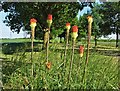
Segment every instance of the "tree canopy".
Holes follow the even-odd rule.
[[[83,9],[84,6],[89,5],[91,8],[92,6],[92,4],[90,3],[83,3],[82,1],[80,5],[78,2],[47,2],[31,2],[33,3],[27,2],[4,2],[2,5],[4,12],[9,12],[9,13],[5,18],[4,24],[5,22],[8,27],[9,25],[11,30],[16,32],[19,33],[21,28],[24,27],[25,30],[30,30],[29,21],[32,17],[33,18],[37,19],[38,23],[37,21],[36,33],[39,34],[41,34],[43,29],[48,27],[46,22],[47,16],[49,13],[53,15],[53,18],[52,29],[55,30],[61,29],[64,30],[65,25],[68,21],[71,25],[78,24],[78,19],[76,19],[76,17],[78,13],[78,11]]]
[[[53,15],[53,21],[54,21],[52,25],[52,27],[56,28],[60,27],[58,28],[64,27],[64,26],[66,22],[70,22],[72,23],[73,18],[75,18],[78,12],[79,8],[79,4],[74,2],[75,3],[70,2],[70,3],[52,2],[36,2],[32,3],[24,2],[15,2],[13,3],[5,2],[3,5],[4,12],[9,12],[9,15],[6,16],[4,23],[6,23],[8,27],[9,25],[12,31],[12,29],[18,32],[19,34],[21,27],[25,26],[26,30],[27,29],[31,28],[29,26],[29,22],[30,18],[34,17],[35,18],[36,18],[38,22],[37,23],[37,27],[38,29],[42,29],[46,27],[47,27],[47,22],[46,24],[47,16],[49,13]]]
[[[108,35],[112,33],[116,33],[116,30],[120,30],[120,21],[119,23],[120,19],[120,2],[107,2],[103,4],[102,4],[100,8],[100,13],[104,15],[103,19],[104,21],[104,22],[101,26],[102,29],[101,29],[104,35]],[[120,31],[119,32],[120,34]]]

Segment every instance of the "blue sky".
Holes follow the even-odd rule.
[[[15,32],[13,33],[8,26],[5,25],[5,23],[3,23],[3,19],[4,20],[6,15],[8,14],[6,12],[5,14],[2,10],[0,13],[0,38],[23,38],[25,35],[26,34],[22,31],[21,30],[19,34],[18,34]]]
[[[22,31],[22,28],[21,30],[19,34],[18,34],[15,32],[13,33],[8,26],[7,26],[3,23],[3,19],[4,20],[6,15],[8,14],[6,12],[5,14],[2,10],[0,13],[0,38],[12,38],[10,39],[15,38],[22,38],[26,37],[26,34],[26,33]],[[82,11],[78,11],[78,15],[83,15],[83,13],[87,13],[87,10],[91,8],[89,7],[84,7]],[[116,35],[114,34],[110,35],[107,37],[114,39],[116,38]],[[28,38],[29,36],[30,35],[27,36]],[[102,38],[104,38],[103,36]],[[97,1],[98,3],[98,0]]]

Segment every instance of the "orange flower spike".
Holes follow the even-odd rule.
[[[78,32],[78,26],[74,25],[72,28],[72,32]]]
[[[36,19],[32,18],[31,20],[30,18],[30,23],[36,23],[38,21]]]
[[[48,14],[47,20],[52,20],[52,15],[50,14]]]
[[[37,20],[33,18],[31,19],[30,20],[30,24],[31,28],[35,28]]]
[[[80,57],[83,57],[84,50],[84,46],[80,46],[79,49]]]
[[[66,29],[68,29],[69,30],[71,26],[70,27],[70,23],[66,23]]]
[[[48,14],[47,20],[48,26],[51,26],[52,22],[52,14]]]
[[[87,15],[88,23],[92,23],[93,21],[93,19],[91,15],[89,15],[88,17]]]
[[[75,41],[78,36],[78,25],[77,27],[76,25],[72,27],[72,37],[74,41]]]
[[[47,62],[46,65],[46,66],[49,70],[51,67],[51,62]]]
[[[36,25],[37,20],[33,18],[31,19],[30,20],[30,24],[32,35],[32,39],[34,39],[34,34],[35,28],[37,24]]]

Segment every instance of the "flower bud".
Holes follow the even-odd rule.
[[[78,26],[74,25],[72,28],[72,32],[78,32]]]
[[[68,29],[69,31],[70,27],[70,23],[66,23],[66,29]]]
[[[92,23],[93,21],[93,20],[92,16],[88,16],[87,15],[88,23]]]
[[[72,34],[71,35],[74,41],[75,41],[78,36],[78,26],[73,26],[72,29]]]
[[[81,57],[83,57],[84,50],[84,46],[80,46],[79,49],[80,58]]]
[[[50,14],[48,14],[47,21],[49,27],[52,23],[52,15]]]
[[[33,18],[31,19],[30,20],[30,26],[32,30],[34,30],[36,25],[37,20]]]

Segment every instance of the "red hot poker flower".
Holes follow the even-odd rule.
[[[88,17],[87,15],[88,22],[91,23],[93,22],[93,19],[91,15],[89,15]]]
[[[30,26],[32,31],[34,31],[35,28],[37,24],[36,25],[37,20],[33,18],[31,19],[30,20]]]
[[[69,28],[70,24],[71,23],[66,23],[66,27],[67,25]]]
[[[79,52],[82,53],[84,52],[84,47],[82,46],[79,47]]]
[[[30,18],[30,23],[36,23],[38,21],[36,19],[32,18],[31,20]]]
[[[69,31],[70,27],[70,23],[66,23],[66,27]]]
[[[78,26],[74,25],[72,28],[72,32],[78,32]]]
[[[80,46],[79,49],[80,57],[83,57],[84,47],[85,46]]]
[[[52,15],[50,14],[48,14],[47,20],[52,20]]]

